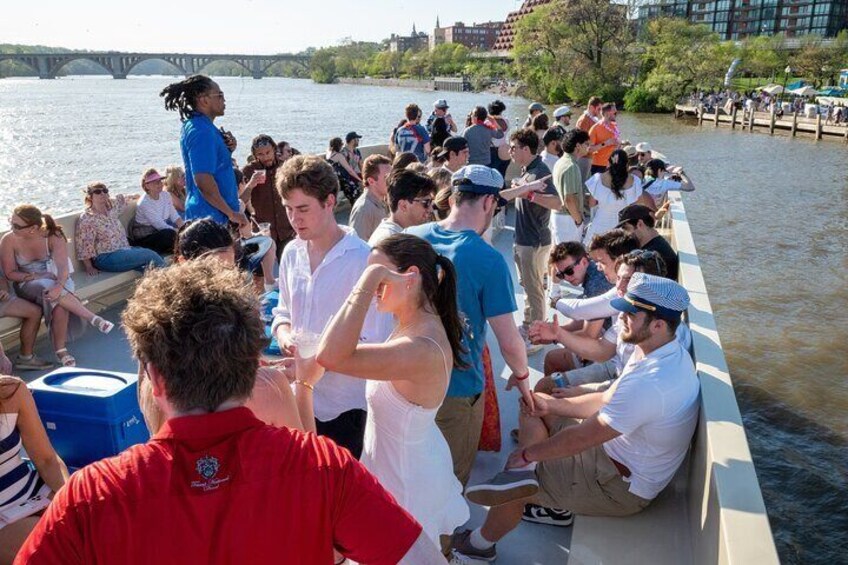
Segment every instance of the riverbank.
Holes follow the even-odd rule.
[[[340,77],[335,80],[339,84],[401,88],[408,88],[422,90],[454,92],[473,92],[470,81],[462,77],[435,77],[431,79],[423,79],[419,80],[413,79],[375,78],[368,77],[360,78]]]

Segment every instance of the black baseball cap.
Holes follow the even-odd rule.
[[[468,148],[468,141],[463,137],[456,136],[454,137],[450,137],[444,141],[441,151],[438,156],[441,159],[446,159],[450,152],[457,153],[467,148]]]
[[[355,132],[349,132],[345,137],[345,142],[348,143],[352,140],[355,139],[360,139],[363,137],[362,136],[358,134],[354,131]]]
[[[631,204],[619,211],[618,216],[619,223],[616,226],[616,228],[622,228],[625,224],[630,223],[634,224],[640,220],[644,222],[648,219],[654,219],[650,208],[643,205],[635,204]]]

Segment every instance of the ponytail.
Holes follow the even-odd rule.
[[[67,242],[67,238],[62,228],[57,224],[52,216],[48,214],[42,214],[42,227],[46,230],[48,237],[56,236],[60,237]]]
[[[609,158],[609,166],[608,170],[610,174],[612,182],[611,190],[617,199],[622,199],[624,196],[622,192],[629,176],[627,155],[625,151],[619,149],[614,151]]]
[[[468,351],[462,343],[463,331],[457,305],[457,278],[454,265],[449,259],[439,254],[436,259],[436,263],[441,271],[437,288],[433,300],[433,304],[442,321],[452,351],[455,367],[462,369],[467,368],[468,364],[461,357]]]

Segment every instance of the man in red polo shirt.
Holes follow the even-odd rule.
[[[252,391],[264,338],[257,300],[236,270],[224,269],[213,258],[183,263],[148,274],[139,284],[122,317],[132,350],[151,382],[152,397],[167,421],[150,441],[76,472],[56,497],[18,554],[16,563],[273,563],[332,564],[334,549],[356,562],[374,564],[420,563],[445,565],[444,557],[418,525],[348,452],[313,434],[265,425],[242,405]]]

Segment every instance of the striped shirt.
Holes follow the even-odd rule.
[[[0,413],[0,510],[12,504],[22,502],[37,494],[47,495],[50,491],[35,469],[22,459],[21,454],[22,447],[20,435],[16,425],[17,419],[17,413]]]

